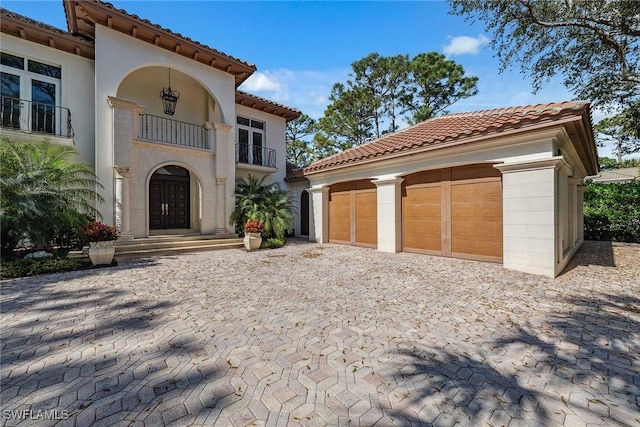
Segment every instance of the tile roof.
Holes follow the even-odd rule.
[[[160,30],[168,33],[195,44],[222,56],[224,56],[232,60],[243,64],[248,67],[255,68],[254,64],[232,56],[190,38],[154,23],[135,14],[130,13],[123,9],[117,8],[111,3],[100,0],[96,0],[97,3],[101,3],[112,10],[122,13],[142,22],[146,23],[155,27]]]
[[[579,116],[588,110],[589,103],[585,101],[567,101],[565,102],[522,106],[478,111],[452,114],[433,118],[404,129],[315,162],[304,169],[305,175],[396,154],[404,151],[409,152],[427,147],[445,146],[455,142],[463,142],[467,139],[474,137],[490,137],[500,132],[518,128],[524,129],[546,121],[553,121],[568,116]]]
[[[237,89],[236,92],[236,103],[247,107],[261,110],[266,112],[284,117],[287,121],[292,120],[298,117],[302,114],[300,110],[281,104],[275,102],[262,97],[245,92]]]

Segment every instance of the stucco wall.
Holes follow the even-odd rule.
[[[75,134],[74,140],[75,148],[78,152],[80,161],[93,165],[95,161],[94,142],[95,135],[94,130],[94,64],[92,60],[17,38],[6,34],[1,34],[1,51],[61,67],[60,100],[59,106],[67,108],[71,111],[72,123]],[[11,72],[9,66],[6,71]]]
[[[566,133],[559,127],[506,138],[497,137],[487,141],[402,156],[381,161],[375,161],[308,176],[312,189],[312,215],[310,241],[325,242],[328,235],[327,200],[326,191],[331,184],[369,178],[377,185],[378,251],[396,252],[402,249],[401,198],[401,178],[415,172],[479,163],[490,163],[502,172],[503,204],[503,265],[507,268],[554,277],[564,268],[581,243],[580,202],[579,191],[575,188],[581,176],[582,167],[575,152],[564,140]],[[558,147],[563,147],[563,155],[558,155]],[[577,174],[573,179],[566,179],[573,174]]]
[[[100,209],[106,221],[115,222],[114,189],[113,112],[107,101],[108,96],[116,96],[123,81],[132,73],[139,69],[150,67],[172,68],[200,84],[215,99],[220,111],[220,118],[225,122],[232,125],[235,121],[235,83],[232,75],[185,58],[145,42],[140,41],[97,24],[95,47],[96,56],[95,63],[96,147],[96,171],[105,188],[104,196],[107,201]],[[187,114],[189,110],[184,106],[190,101],[185,97],[181,97],[175,118],[180,120],[181,114]],[[230,176],[227,182],[227,194],[233,193],[234,176]],[[147,99],[151,100],[160,95],[158,90],[150,88],[151,93]],[[232,162],[228,170],[229,175],[233,175],[233,157],[230,153],[228,161]],[[179,89],[176,82],[174,89]],[[130,164],[117,166],[134,166]],[[181,106],[184,113],[180,113]]]

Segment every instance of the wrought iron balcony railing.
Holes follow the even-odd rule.
[[[203,126],[152,115],[146,114],[140,115],[141,124],[139,134],[140,138],[146,140],[160,142],[193,148],[206,149],[210,148],[208,137],[208,129]]]
[[[255,146],[245,143],[236,143],[236,163],[247,164],[267,167],[272,168],[276,168],[276,150],[260,146]]]
[[[71,123],[71,114],[69,109],[62,107],[44,103],[4,96],[0,96],[0,125],[5,128],[34,133],[38,133],[71,138],[75,135]]]

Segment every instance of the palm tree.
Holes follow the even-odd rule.
[[[98,216],[95,204],[104,200],[95,191],[100,186],[90,166],[69,159],[77,154],[71,147],[56,146],[47,141],[36,143],[15,142],[3,137],[0,143],[0,222],[3,256],[10,254],[20,241],[26,238],[32,243],[51,243],[51,239],[80,225],[86,221],[87,215]]]
[[[259,179],[249,175],[247,179],[241,178],[237,180],[235,196],[236,201],[235,208],[230,218],[230,224],[235,224],[237,230],[241,230],[243,225],[250,220],[256,220],[264,222],[264,235],[268,237],[275,236],[283,239],[287,233],[293,231],[293,223],[296,213],[296,209],[293,197],[279,187],[278,183],[264,184],[265,177]]]

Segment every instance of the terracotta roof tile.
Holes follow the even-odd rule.
[[[199,42],[181,34],[173,31],[160,25],[154,23],[135,14],[130,13],[123,9],[115,7],[112,3],[100,0],[94,0],[95,2],[103,5],[113,10],[150,25],[158,29],[195,44],[205,49],[209,50],[236,62],[243,64],[248,67],[255,68],[254,64],[248,62],[232,56]]]
[[[404,129],[315,162],[304,169],[305,174],[313,173],[332,168],[361,162],[401,152],[460,141],[472,137],[490,135],[507,130],[527,127],[546,120],[555,120],[567,116],[582,114],[589,104],[585,101],[567,101],[563,102],[513,107],[452,114],[433,118]]]

